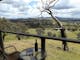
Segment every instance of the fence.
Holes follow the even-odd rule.
[[[64,38],[51,37],[36,35],[28,34],[22,33],[10,32],[4,31],[0,31],[0,46],[4,53],[4,46],[2,37],[2,33],[5,33],[3,32],[7,33],[16,34],[26,36],[36,37],[41,39],[41,54],[44,55],[46,51],[45,48],[46,44],[45,46],[46,40],[47,39],[49,39],[59,41],[65,42],[78,43],[79,45],[80,41],[80,40],[77,40]],[[65,47],[66,45],[66,43],[63,44],[64,46],[63,50],[66,51]],[[45,60],[45,56],[44,58],[41,60]]]

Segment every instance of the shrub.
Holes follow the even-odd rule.
[[[43,35],[45,33],[43,29],[39,28],[37,30],[36,28],[37,35]]]

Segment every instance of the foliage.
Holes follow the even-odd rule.
[[[25,33],[27,30],[27,28],[25,24],[18,22],[15,23],[8,20],[4,18],[0,18],[0,30],[5,31],[14,32]],[[3,34],[3,39],[5,39],[5,35],[6,36],[4,32]],[[17,35],[18,40],[19,39],[19,35]],[[22,37],[21,35],[20,37]]]
[[[36,31],[38,35],[44,35],[45,32],[44,31],[42,28],[37,28]]]
[[[52,37],[53,33],[52,35],[52,32],[47,32],[48,36],[51,37]]]
[[[27,29],[26,25],[22,23],[19,22],[15,23],[8,20],[4,18],[0,18],[0,30],[8,31],[17,32],[22,32],[22,33],[26,31]]]
[[[80,39],[80,33],[78,33],[77,36],[78,39]]]

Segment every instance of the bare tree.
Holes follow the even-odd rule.
[[[52,11],[52,7],[56,6],[54,5],[60,0],[41,0],[41,4],[42,3],[39,9],[42,15],[43,12],[47,12],[52,18],[54,21],[55,19],[55,21],[58,25],[60,29],[61,35],[63,38],[66,38],[65,29],[62,24],[54,15]],[[68,48],[66,41],[64,41],[62,42],[64,51],[69,49]]]
[[[53,15],[52,10],[51,8],[55,6],[55,4],[59,1],[57,0],[41,0],[41,4],[42,2],[41,6],[42,5],[39,9],[42,15],[43,12],[47,12],[52,18],[53,19],[55,20],[60,28],[62,27],[62,23]]]

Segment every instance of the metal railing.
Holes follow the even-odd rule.
[[[41,39],[41,54],[44,55],[46,51],[45,45],[46,47],[45,42],[46,44],[46,39],[54,40],[59,41],[63,41],[61,42],[65,41],[65,42],[78,43],[79,45],[80,41],[80,40],[71,39],[63,38],[51,37],[43,36],[31,34],[20,33],[14,32],[2,31],[0,31],[0,46],[3,52],[4,52],[4,46],[2,37],[2,33],[5,33],[3,32],[7,33],[16,34],[26,36],[36,37]],[[66,44],[64,42],[64,48],[65,46]],[[45,60],[45,56],[44,58],[41,60]],[[63,48],[63,49],[65,52],[66,50]]]

